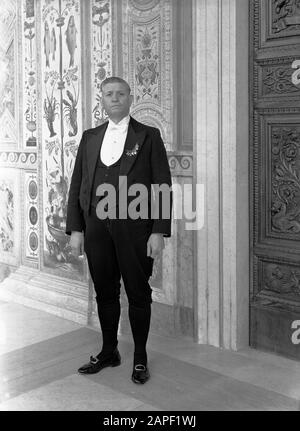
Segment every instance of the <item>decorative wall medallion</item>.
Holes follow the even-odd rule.
[[[36,224],[38,220],[38,213],[36,208],[32,206],[29,210],[29,218],[30,222],[32,225],[36,225]]]
[[[25,257],[36,261],[39,255],[39,223],[38,225],[39,217],[38,210],[39,206],[38,197],[37,176],[36,172],[29,171],[24,173],[25,193],[25,205],[27,216],[25,220],[25,230],[24,234],[25,250]]]
[[[35,232],[31,232],[29,236],[29,246],[33,253],[35,253],[37,251],[38,247],[38,237],[36,233]]]
[[[28,190],[29,196],[31,200],[35,200],[37,197],[37,185],[36,181],[32,180],[31,180],[28,185]]]

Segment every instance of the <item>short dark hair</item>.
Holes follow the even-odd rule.
[[[101,93],[103,91],[103,87],[108,84],[113,83],[120,83],[124,84],[127,88],[129,92],[129,94],[131,93],[131,89],[128,83],[128,82],[123,79],[119,77],[111,76],[113,77],[109,77],[102,81],[101,86],[100,84],[100,89]]]

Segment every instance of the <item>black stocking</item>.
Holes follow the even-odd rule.
[[[103,304],[98,304],[98,312],[102,334],[102,339],[103,339],[101,352],[97,355],[98,359],[100,355],[105,356],[111,354],[117,346],[118,342],[117,338],[118,332],[118,327],[120,315],[120,304],[119,299],[114,300],[116,301]]]
[[[147,304],[143,307],[138,307],[129,303],[129,308],[128,313],[135,346],[134,353],[134,365],[139,364],[147,365],[147,360],[146,345],[150,326],[151,310],[151,304]]]

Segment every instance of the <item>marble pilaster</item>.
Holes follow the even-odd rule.
[[[195,102],[194,106],[195,182],[205,186],[205,220],[204,227],[196,233],[197,245],[197,257],[196,276],[198,289],[197,308],[197,342],[233,349],[248,345],[248,299],[249,295],[248,242],[248,63],[248,0],[194,0],[194,19],[194,86]]]

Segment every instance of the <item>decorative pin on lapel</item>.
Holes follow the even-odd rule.
[[[139,145],[140,144],[136,143],[133,149],[129,150],[126,151],[126,155],[130,157],[132,156],[136,156],[137,153],[139,149]]]

